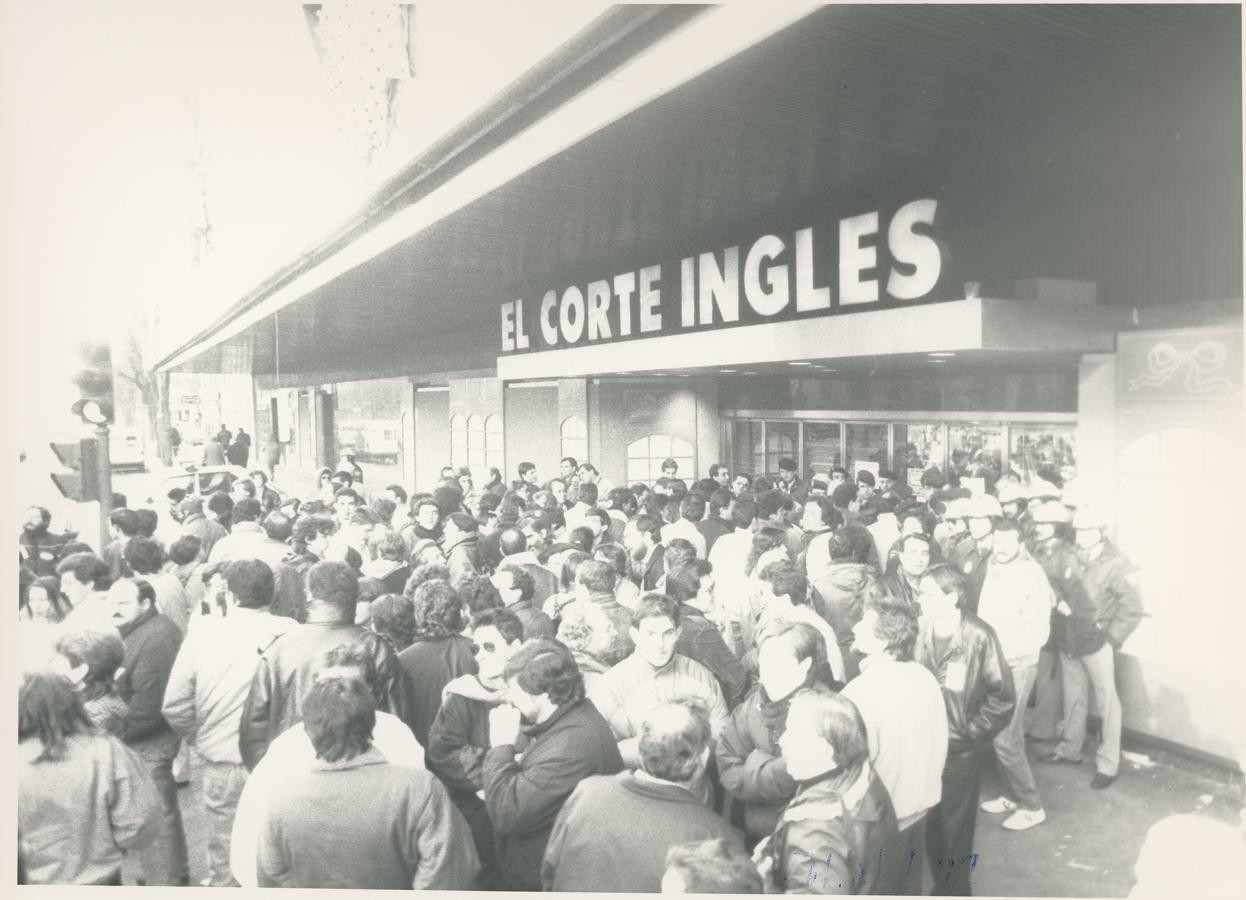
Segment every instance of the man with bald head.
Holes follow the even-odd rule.
[[[593,776],[582,780],[561,809],[547,846],[542,869],[542,885],[548,891],[659,892],[669,848],[687,842],[721,838],[743,845],[740,833],[701,801],[700,786],[711,751],[711,733],[708,709],[697,700],[683,698],[656,705],[645,719],[639,737],[640,770]]]

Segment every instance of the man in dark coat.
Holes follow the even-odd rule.
[[[631,580],[636,583],[642,592],[656,590],[658,581],[665,575],[665,549],[660,539],[661,518],[642,513],[628,523],[624,530],[624,546],[629,555],[629,563],[631,567]]]
[[[152,842],[139,852],[147,885],[187,885],[189,881],[188,852],[172,768],[179,746],[179,739],[162,715],[163,696],[182,640],[181,633],[175,624],[157,610],[155,589],[144,579],[125,578],[114,583],[108,593],[112,621],[121,635],[124,645],[124,657],[117,682],[119,695],[128,705],[122,734],[125,741],[145,763],[163,800],[164,809]]]
[[[230,464],[242,467],[247,467],[251,445],[251,437],[240,427],[237,434],[227,449],[226,454]]]
[[[685,699],[666,702],[654,708],[642,726],[639,741],[642,769],[582,779],[561,809],[549,839],[542,867],[542,883],[546,891],[660,892],[668,850],[682,843],[721,838],[742,845],[741,834],[702,802],[699,791],[710,756],[711,733],[708,712],[698,701]]]
[[[585,696],[581,673],[570,650],[555,640],[541,639],[527,642],[506,665],[507,703],[491,710],[489,720],[489,750],[484,759],[484,793],[487,810],[498,840],[499,887],[506,890],[541,890],[541,865],[553,825],[564,803],[582,779],[595,775],[612,775],[624,768],[611,727]]]
[[[820,679],[827,677],[826,657],[822,639],[813,627],[802,623],[779,623],[763,633],[758,653],[760,680],[747,697],[733,712],[720,737],[716,753],[720,781],[733,798],[742,803],[744,830],[754,840],[773,831],[784,806],[797,792],[797,783],[789,774],[778,744],[792,697],[801,691],[830,694],[831,690]]]
[[[501,597],[506,608],[515,613],[523,624],[525,640],[541,637],[555,637],[556,630],[551,619],[542,611],[536,598],[537,590],[528,565],[511,566],[504,563],[489,579]]]
[[[512,612],[502,609],[488,609],[478,615],[471,624],[471,635],[478,669],[476,674],[463,674],[446,685],[442,693],[441,705],[430,728],[426,754],[429,767],[446,786],[452,799],[471,827],[482,867],[477,889],[493,890],[497,877],[497,860],[494,835],[483,798],[483,761],[489,749],[489,712],[504,701],[506,689],[504,674],[506,664],[523,643],[522,623]]]

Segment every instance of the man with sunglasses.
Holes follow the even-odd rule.
[[[509,660],[523,642],[523,624],[515,613],[506,609],[487,609],[478,614],[471,624],[471,635],[478,671],[455,679],[444,687],[441,704],[429,732],[428,759],[430,768],[446,786],[451,798],[470,825],[481,864],[481,873],[476,888],[482,890],[493,889],[497,873],[494,835],[483,797],[483,762],[489,747],[489,714],[493,708],[503,702],[506,690],[504,671]]]

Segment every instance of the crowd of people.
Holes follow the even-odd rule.
[[[1105,535],[1108,524],[1072,484],[1002,475],[977,495],[932,469],[917,492],[890,472],[834,470],[799,479],[795,461],[780,460],[777,475],[752,477],[719,464],[690,484],[669,459],[656,483],[611,486],[591,463],[566,458],[548,481],[528,462],[511,482],[446,467],[430,493],[368,485],[351,461],[325,472],[312,498],[286,502],[258,471],[205,496],[171,495],[167,510],[115,510],[112,540],[98,551],[49,534],[47,511],[30,510],[23,533],[20,613],[26,660],[19,701],[19,866],[27,883],[119,883],[126,854],[137,857],[143,884],[187,885],[190,867],[182,817],[192,770],[201,777],[209,885],[601,891],[886,893],[968,895],[980,812],[1012,832],[1036,827],[1047,818],[1026,753],[1026,736],[1059,741],[1038,759],[1051,764],[1083,764],[1090,693],[1103,720],[1088,789],[1107,789],[1119,775],[1121,718],[1114,677],[1115,655],[1142,617],[1134,567]],[[979,781],[986,766],[996,766],[1004,792],[980,803]]]

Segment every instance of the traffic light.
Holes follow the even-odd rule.
[[[75,502],[87,502],[100,499],[98,479],[99,475],[98,466],[97,443],[96,439],[85,439],[75,442],[61,443],[51,442],[50,447],[60,464],[70,471],[66,473],[52,473],[51,478],[64,497]]]
[[[106,342],[89,342],[80,345],[79,352],[82,367],[70,380],[79,388],[80,399],[73,404],[72,411],[88,424],[98,425],[111,423],[114,417],[113,378],[110,345]]]

